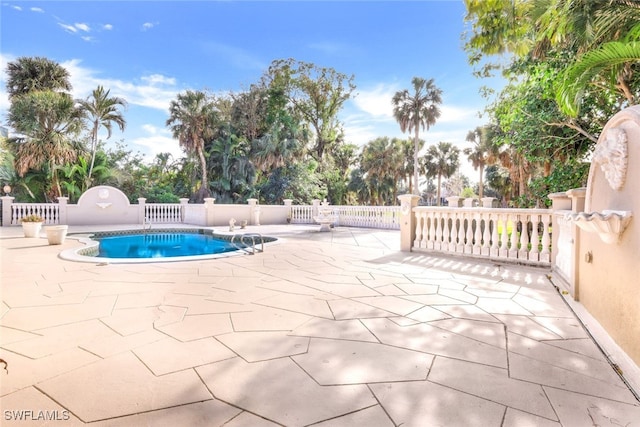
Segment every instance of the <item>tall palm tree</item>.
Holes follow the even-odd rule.
[[[111,138],[112,126],[115,123],[121,131],[125,130],[126,122],[122,114],[117,107],[125,107],[127,102],[123,99],[118,97],[110,97],[110,90],[105,91],[103,86],[98,86],[87,99],[79,102],[82,108],[84,109],[91,124],[91,160],[87,178],[88,183],[90,184],[95,162],[95,158],[98,140],[98,132],[101,126],[107,130],[107,139]]]
[[[366,174],[365,179],[371,188],[376,190],[378,205],[384,205],[384,196],[390,192],[388,199],[389,203],[395,201],[397,193],[397,184],[403,173],[403,165],[401,141],[396,138],[391,140],[387,137],[381,137],[370,142],[363,147],[361,159],[361,167]]]
[[[437,145],[429,147],[423,159],[425,170],[427,177],[438,177],[437,190],[437,205],[441,206],[441,181],[442,177],[448,178],[455,173],[459,166],[459,158],[460,150],[451,143],[445,142],[439,142]]]
[[[209,184],[206,159],[204,149],[205,143],[214,136],[217,122],[217,112],[213,102],[207,96],[204,92],[187,90],[186,92],[178,94],[176,100],[171,101],[169,110],[170,116],[166,123],[173,135],[187,152],[196,156],[199,160],[201,172],[201,181],[196,200],[201,201],[206,197],[210,196]]]
[[[466,141],[471,142],[474,146],[465,148],[462,152],[465,154],[475,170],[479,170],[479,180],[478,184],[479,188],[479,197],[482,199],[484,195],[483,191],[484,189],[484,170],[489,158],[487,134],[487,129],[482,127],[476,127],[476,129],[467,133]]]
[[[426,80],[419,77],[412,78],[413,93],[410,93],[408,89],[396,92],[392,99],[394,117],[399,122],[402,133],[414,131],[414,185],[413,194],[420,195],[418,186],[419,170],[418,158],[419,152],[419,132],[420,128],[428,130],[436,121],[440,117],[441,113],[439,106],[442,102],[441,96],[443,91],[435,86],[433,79]]]

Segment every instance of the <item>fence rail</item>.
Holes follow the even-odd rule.
[[[413,212],[416,217],[415,240],[413,244],[414,250],[430,250],[521,262],[540,265],[551,265],[551,229],[552,211],[536,209],[498,209],[476,208],[450,208],[416,207]]]
[[[184,205],[180,204],[156,203],[147,203],[144,205],[145,209],[145,221],[151,223],[182,223],[184,220]]]
[[[38,215],[44,219],[44,224],[50,225],[53,224],[58,224],[60,215],[59,212],[59,204],[43,203],[13,203],[11,206],[11,212],[10,225],[19,225],[22,218],[32,215]]]

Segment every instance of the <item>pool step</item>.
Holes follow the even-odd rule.
[[[243,250],[249,254],[253,255],[257,252],[264,252],[264,240],[263,236],[259,233],[245,233],[243,234],[237,234],[233,235],[230,241],[236,248]],[[256,239],[259,239],[260,249],[256,248]],[[238,239],[236,244],[236,238]]]

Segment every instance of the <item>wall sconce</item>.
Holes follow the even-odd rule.
[[[11,191],[11,186],[9,184],[5,184],[3,188],[3,190],[5,194],[5,196],[8,196]]]

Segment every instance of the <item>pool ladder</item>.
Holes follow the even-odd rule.
[[[264,240],[262,235],[258,233],[246,233],[244,234],[236,234],[231,237],[230,243],[238,249],[246,252],[251,255],[253,255],[257,252],[264,252]],[[256,239],[259,239],[260,249],[256,248]],[[236,238],[238,238],[238,242],[236,244]]]

